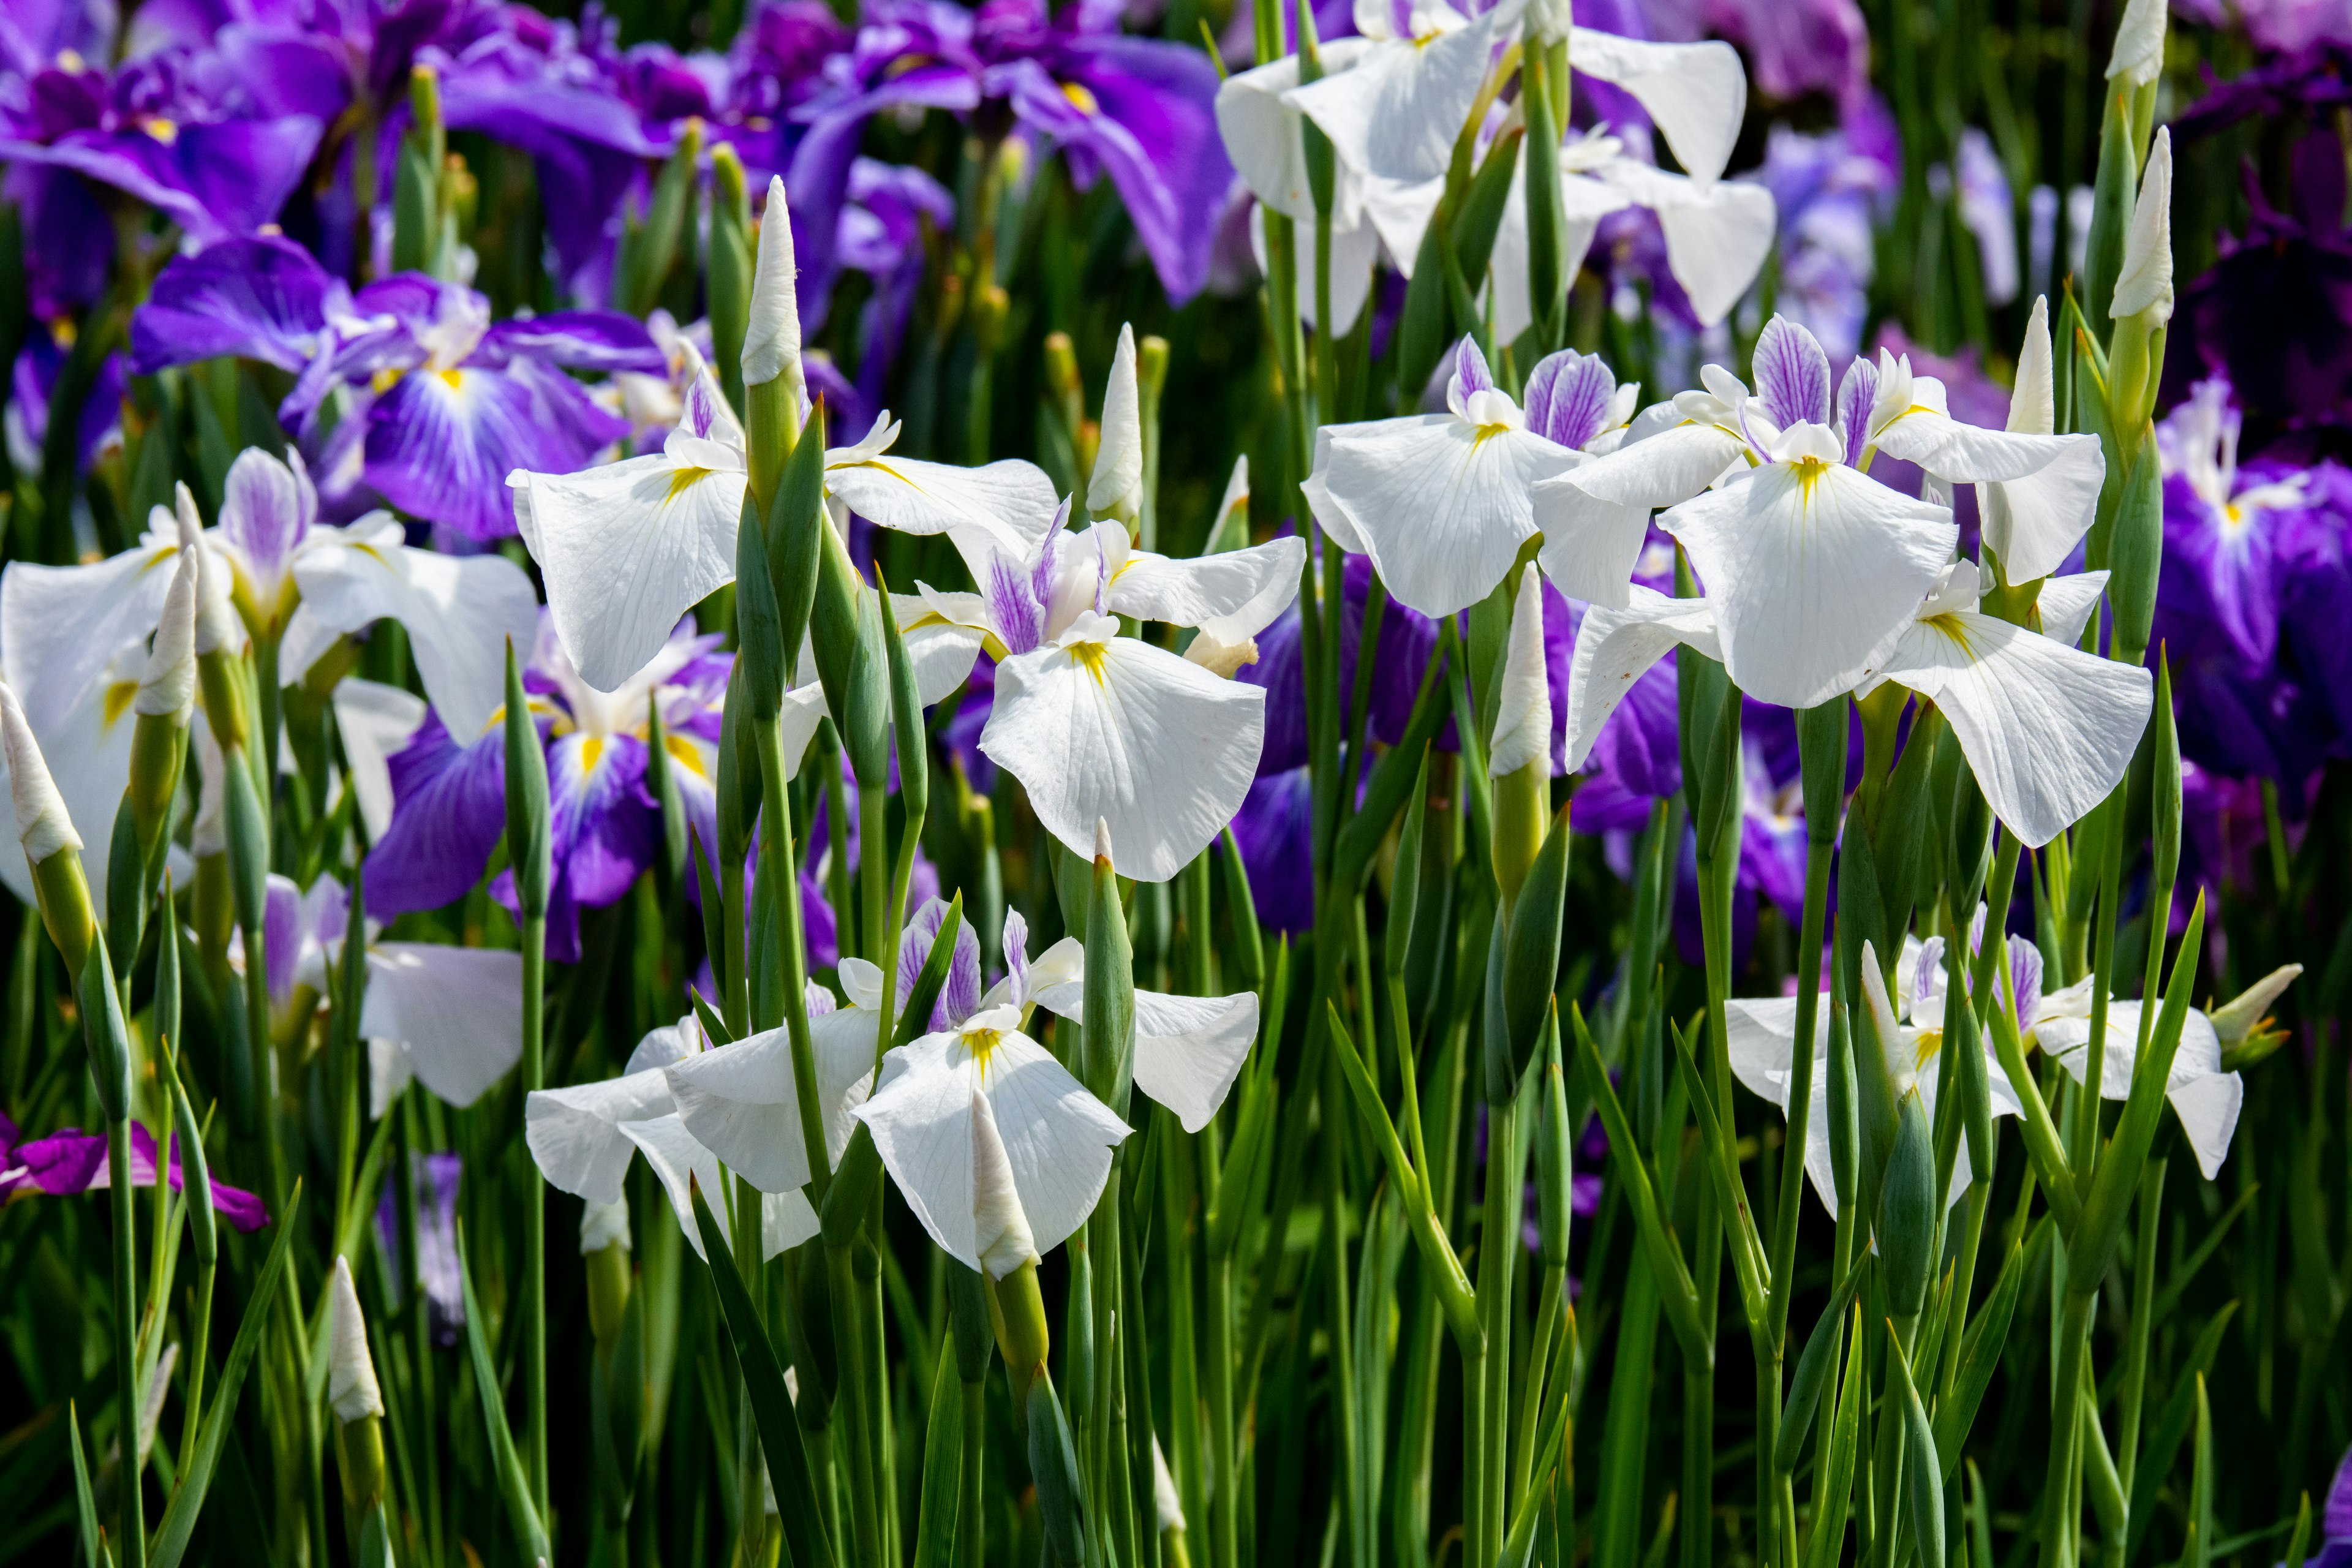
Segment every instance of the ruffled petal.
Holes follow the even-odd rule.
[[[1698,180],[1712,181],[1719,177],[1735,145],[1746,112],[1747,78],[1736,49],[1720,40],[1691,44],[1657,43],[1577,26],[1570,35],[1570,56],[1575,70],[1624,89],[1656,122],[1681,165]]]
[[[2153,706],[2153,680],[2149,670],[2086,654],[2057,640],[1978,613],[1958,612],[1923,619],[1904,635],[1883,673],[1935,701],[1948,721],[1974,774],[1998,817],[2029,847],[2041,847],[2108,796],[2127,768]]]
[[[1792,708],[1811,707],[1859,685],[1908,625],[1950,557],[1958,531],[1948,509],[1906,497],[1842,465],[1807,460],[1758,468],[1664,513],[1660,524],[1684,544],[1714,606],[1724,659],[1735,683],[1760,700]]]
[[[403,912],[444,907],[467,894],[480,879],[505,827],[503,731],[492,731],[463,746],[455,742],[436,715],[429,714],[408,745],[386,760],[394,804],[390,826],[375,842],[365,861],[365,898],[370,917],[386,921]]]
[[[624,1181],[635,1146],[620,1130],[620,1122],[648,1120],[667,1114],[673,1110],[670,1089],[663,1073],[657,1069],[636,1071],[598,1082],[530,1093],[526,1106],[526,1142],[544,1178],[558,1189],[597,1204],[619,1203],[625,1195]]]
[[[746,1182],[764,1193],[783,1193],[803,1185],[811,1179],[802,1139],[788,1031],[779,1026],[677,1061],[665,1068],[671,1097],[686,1129]]]
[[[1219,618],[1248,637],[1270,625],[1297,597],[1305,554],[1304,542],[1293,536],[1243,549],[1194,559],[1176,559],[1143,552],[1131,552],[1111,575],[1108,602],[1110,613],[1182,626],[1196,626]]]
[[[1581,770],[1612,712],[1652,666],[1679,644],[1714,659],[1721,658],[1714,609],[1708,600],[1674,599],[1638,584],[1630,588],[1628,604],[1622,610],[1596,606],[1586,613],[1577,633],[1567,694],[1564,742],[1566,772]]]
[[[1163,882],[1181,868],[1230,822],[1249,790],[1264,738],[1264,691],[1218,678],[1173,655],[1126,637],[1042,647],[999,664],[992,714],[979,742],[982,753],[1022,781],[1041,823],[1076,854],[1092,855],[1097,821],[1108,821],[1114,863],[1124,876]]]
[[[521,956],[519,952],[410,942],[384,942],[368,951],[368,979],[359,1028],[364,1037],[401,1042],[417,1078],[444,1100],[459,1108],[470,1105],[519,1062],[521,1051]]]
[[[401,377],[370,408],[365,444],[365,481],[394,507],[419,519],[449,526],[477,540],[488,541],[517,531],[505,480],[514,470],[565,474],[583,468],[599,448],[628,434],[627,422],[599,408],[578,383],[554,369],[522,360],[502,367],[468,366],[443,371],[416,370]]]

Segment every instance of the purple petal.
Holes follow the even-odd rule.
[[[273,872],[268,880],[264,917],[264,938],[268,989],[273,1003],[282,1005],[292,994],[300,946],[300,893],[293,880]]]
[[[1449,402],[1463,402],[1477,392],[1493,390],[1496,384],[1486,362],[1475,339],[1466,335],[1458,342],[1455,366],[1450,388]]]
[[[1314,925],[1313,871],[1311,858],[1312,787],[1307,768],[1262,776],[1254,783],[1231,826],[1246,868],[1259,919],[1272,931],[1300,931]]]
[[[475,357],[479,363],[501,364],[509,357],[535,358],[570,369],[600,372],[629,371],[666,376],[668,361],[642,321],[612,310],[560,310],[535,317],[501,321],[490,328]]]
[[[1846,462],[1850,465],[1857,464],[1867,443],[1869,416],[1876,396],[1878,374],[1875,363],[1866,355],[1857,355],[1838,385],[1835,425],[1844,442]]]
[[[1032,571],[1029,587],[1036,605],[1041,608],[1053,603],[1053,576],[1056,552],[1068,524],[1070,513],[1070,498],[1064,497],[1038,548],[1037,561]]]
[[[1613,374],[1599,355],[1581,355],[1572,350],[1562,350],[1540,360],[1528,378],[1525,389],[1525,410],[1528,429],[1567,447],[1580,448],[1600,434],[1617,388]]]
[[[2025,1027],[2032,1019],[2042,999],[2042,963],[2038,945],[2012,935],[2009,940],[2009,955],[2016,1004],[2014,1011],[2021,1028]]]
[[[2347,1450],[2336,1473],[2327,1493],[2323,1516],[2324,1537],[2330,1542],[2352,1541],[2352,1450]]]
[[[240,92],[262,116],[306,115],[325,124],[333,122],[351,104],[352,89],[346,53],[340,39],[284,26],[236,22],[219,28],[212,39],[220,63],[234,79]],[[145,22],[152,5],[142,6],[140,20]],[[202,38],[189,40],[201,47]]]
[[[1757,342],[1752,361],[1759,397],[1774,422],[1784,428],[1799,423],[1828,424],[1831,415],[1831,371],[1826,353],[1810,331],[1777,314],[1766,325]]]
[[[249,447],[233,463],[225,482],[219,521],[223,532],[258,574],[273,581],[282,573],[316,519],[319,500],[305,470],[289,465],[260,447]]]
[[[599,737],[574,731],[555,740],[548,749],[551,849],[558,871],[577,903],[589,909],[607,906],[625,895],[652,860],[657,833],[658,805],[645,785],[647,754],[644,742],[631,735]]]
[[[599,408],[578,384],[560,373],[524,360],[501,369],[473,367],[405,374],[377,401],[368,415],[365,479],[392,505],[421,520],[443,524],[485,542],[516,532],[507,474],[517,468],[563,474],[583,468],[598,449],[627,434],[627,422]]]
[[[801,889],[804,942],[807,952],[807,963],[812,970],[836,967],[839,958],[836,916],[824,891],[823,886],[813,874],[803,868],[798,873]]]
[[[69,1129],[17,1145],[13,1154],[14,1163],[28,1170],[34,1185],[49,1195],[66,1195],[86,1192],[103,1169],[108,1156],[105,1136]]]
[[[298,372],[308,363],[330,314],[349,308],[348,291],[298,245],[281,237],[267,236],[214,245],[194,258],[176,258],[159,274],[148,300],[133,316],[131,333],[134,373],[148,375],[165,366],[233,353]]]
[[[305,114],[276,119],[171,127],[168,141],[145,129],[120,132],[76,132],[48,147],[19,142],[0,143],[0,156],[68,167],[158,208],[196,238],[206,241],[246,235],[274,220],[305,172],[323,129],[318,121]]]
[[[957,1026],[978,1009],[982,993],[979,942],[968,920],[961,921],[948,972],[928,1023],[934,1032]],[[898,994],[902,1002],[908,996],[926,963],[949,910],[947,903],[934,898],[927,901],[908,922],[899,948]]]
[[[395,804],[391,825],[365,860],[365,894],[370,916],[387,921],[403,912],[444,907],[467,894],[479,880],[505,826],[503,729],[495,729],[463,747],[449,736],[436,713],[430,713],[408,745],[387,761]]]

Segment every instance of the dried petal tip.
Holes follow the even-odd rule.
[[[5,746],[12,798],[20,837],[27,861],[37,868],[62,850],[80,850],[83,845],[14,691],[0,683],[0,731],[5,731]]]
[[[183,547],[133,704],[137,715],[168,717],[185,724],[193,711],[196,678],[194,642],[197,598],[201,584],[201,547]]]
[[[2158,129],[2142,178],[2126,240],[2123,269],[2117,280],[2110,314],[2116,321],[2145,315],[2151,326],[2168,323],[2174,308],[2173,259],[2170,240],[2172,163],[2168,126]]]
[[[368,1347],[365,1325],[347,1258],[338,1255],[331,1284],[331,1360],[328,1392],[329,1403],[339,1421],[346,1423],[384,1412]]]
[[[1039,1256],[1015,1184],[1008,1154],[987,1095],[975,1088],[971,1095],[974,1242],[977,1258],[992,1279],[1003,1279]]]
[[[782,179],[772,176],[760,227],[759,247],[740,368],[746,387],[761,385],[782,377],[795,393],[802,384],[802,336],[795,289],[796,266],[787,201]]]
[[[1514,610],[1499,689],[1497,712],[1489,761],[1489,776],[1500,779],[1538,762],[1548,763],[1553,728],[1545,650],[1542,586],[1538,572],[1531,569],[1524,574]]]
[[[580,1249],[583,1258],[614,1246],[625,1251],[632,1249],[632,1239],[628,1207],[625,1201],[604,1204],[591,1201],[584,1205],[581,1226]]]
[[[1107,819],[1098,816],[1095,842],[1094,858],[1097,863],[1108,866],[1112,863],[1111,837]]]

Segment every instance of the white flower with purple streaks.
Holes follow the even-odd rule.
[[[1652,508],[1669,507],[1660,524],[1682,543],[1707,593],[1721,655],[1735,681],[1752,696],[1786,707],[1811,706],[1858,685],[1907,625],[1951,555],[1958,531],[1948,509],[1906,496],[1867,477],[1857,465],[1880,422],[1868,416],[1879,382],[1865,362],[1850,370],[1833,405],[1828,358],[1811,333],[1776,316],[1759,339],[1754,356],[1759,393],[1714,364],[1702,372],[1706,388],[1643,412],[1620,447],[1538,491],[1548,545],[1545,566],[1564,594],[1620,610],[1633,603],[1630,578]],[[1990,444],[2037,439],[1974,431]],[[1911,404],[1907,363],[1900,375],[1906,409]],[[1936,413],[1940,428],[1968,429]]]
[[[1118,616],[1214,628],[1222,643],[1251,638],[1281,614],[1295,595],[1305,546],[1295,537],[1189,561],[1131,549],[1124,526],[1109,522],[1074,535],[1066,531],[1066,504],[1035,549],[1019,557],[999,552],[975,569],[982,592],[945,593],[919,583],[919,598],[898,600],[893,608],[909,632],[961,626],[997,659],[993,704],[979,749],[1022,782],[1041,823],[1076,854],[1092,856],[1097,822],[1108,822],[1113,857],[1122,876],[1165,881],[1214,838],[1237,812],[1254,777],[1264,737],[1264,691],[1119,632]]]
[[[737,531],[749,479],[745,434],[707,366],[690,376],[682,417],[660,452],[577,473],[515,472],[508,476],[524,542],[541,563],[555,628],[589,686],[610,690],[651,659],[679,618],[697,603],[733,579]],[[885,414],[861,442],[826,453],[826,486],[835,498],[878,525],[917,534],[943,532],[1001,548],[1023,550],[1041,532],[1055,506],[1051,485],[1033,464],[1009,459],[971,470],[888,456],[898,428]]]
[[[2105,572],[2047,580],[2037,606],[2047,635],[1979,612],[1979,567],[1964,559],[1950,565],[1874,676],[1906,687],[1935,704],[1949,723],[1973,774],[2000,820],[2028,847],[2042,847],[2108,796],[2128,766],[2154,704],[2151,671],[2084,652],[2074,646],[2108,579]]]
[[[1586,447],[1606,441],[1629,413],[1637,387],[1618,390],[1605,364],[1567,350],[1540,363],[1528,378],[1526,411],[1496,386],[1476,343],[1466,338],[1457,347],[1455,370],[1446,382],[1447,413],[1327,426],[1317,432],[1316,462],[1304,489],[1317,520],[1341,549],[1368,555],[1398,601],[1431,617],[1448,616],[1486,596],[1538,530],[1529,489],[1587,463]]]

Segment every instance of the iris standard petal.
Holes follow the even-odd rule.
[[[1181,626],[1195,626],[1224,616],[1243,635],[1252,636],[1271,623],[1296,599],[1305,556],[1305,542],[1293,535],[1250,547],[1192,559],[1176,559],[1143,552],[1131,552],[1113,570],[1107,601],[1111,613]]]
[[[1713,605],[1725,662],[1735,682],[1760,700],[1792,708],[1811,707],[1857,686],[1911,621],[1951,555],[1958,531],[1948,510],[1904,496],[1845,466],[1806,458],[1756,468],[1664,514],[1660,524],[1684,545]]]
[[[979,742],[982,752],[1023,782],[1040,822],[1076,854],[1091,855],[1098,821],[1109,822],[1114,863],[1123,876],[1164,882],[1184,866],[1230,822],[1249,790],[1264,736],[1264,690],[1218,678],[1176,656],[1131,638],[1095,634],[1006,659],[997,667],[993,710]]]
[[[2149,670],[2089,655],[2058,640],[1980,614],[1958,611],[1921,619],[1905,634],[1885,668],[1885,677],[1934,700],[1950,723],[1971,770],[1996,814],[2025,846],[2040,848],[2107,796],[2126,770],[2153,706],[2153,681]]]

